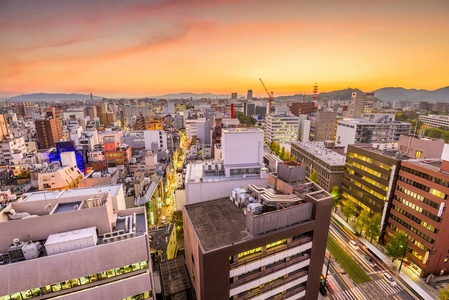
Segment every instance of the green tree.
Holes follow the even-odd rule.
[[[368,226],[370,218],[370,215],[368,211],[366,210],[362,210],[356,220],[355,225],[356,228],[360,229],[360,235],[361,235],[363,230]]]
[[[279,156],[281,159],[284,157],[285,153],[285,147],[283,146],[280,151]]]
[[[171,216],[171,222],[175,224],[178,232],[177,233],[182,236],[183,234],[183,222],[182,211],[174,211]]]
[[[369,221],[369,223],[365,230],[366,236],[370,238],[372,243],[373,238],[374,239],[376,240],[379,238],[381,231],[380,233],[380,228],[381,218],[380,214],[373,214],[375,215],[371,217]]]
[[[247,126],[247,127],[254,126],[257,122],[257,120],[251,116],[245,115],[243,114],[239,116],[238,117],[239,122]]]
[[[356,204],[351,200],[346,200],[343,204],[343,206],[342,210],[343,214],[347,219],[347,223],[350,217],[351,218],[356,215],[357,210],[356,209]]]
[[[284,161],[290,161],[291,159],[290,152],[288,151],[287,150],[282,158]]]
[[[269,147],[271,150],[272,151],[274,151],[275,144],[274,140],[272,140]]]
[[[449,131],[445,131],[441,136],[441,140],[442,138],[446,143],[449,142]]]
[[[441,138],[441,136],[444,132],[443,130],[436,128],[427,128],[425,132],[425,136],[433,138]]]
[[[406,252],[408,242],[407,237],[404,232],[398,232],[392,236],[389,243],[386,246],[387,252],[387,256],[391,257],[393,262],[396,258],[398,258],[403,257],[405,254],[405,250]]]
[[[441,300],[449,300],[449,286],[446,286],[446,288],[442,290],[439,291],[439,295]]]
[[[338,186],[334,186],[332,190],[331,194],[333,197],[333,207],[335,210],[337,206],[338,206],[340,198],[340,195]]]
[[[277,142],[276,144],[275,151],[274,151],[276,156],[279,156],[280,150],[280,146]]]
[[[310,178],[310,180],[317,184],[318,184],[318,178],[316,170],[313,170],[309,178]]]

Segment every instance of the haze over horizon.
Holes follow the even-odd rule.
[[[449,2],[443,0],[419,1],[352,1],[348,0],[334,1],[267,1],[212,0],[164,1],[61,1],[50,0],[38,2],[0,1],[0,40],[2,44],[2,59],[0,63],[0,96],[33,93],[91,93],[108,97],[141,97],[183,92],[225,94],[253,89],[255,95],[266,95],[259,81],[260,77],[277,96],[292,94],[311,93],[315,81],[320,86],[319,93],[351,87],[369,91],[384,87],[400,87],[432,90],[448,86],[449,67]]]

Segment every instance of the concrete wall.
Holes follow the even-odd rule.
[[[223,130],[222,137],[222,155],[225,164],[263,164],[263,147],[264,133],[261,131],[245,131],[245,130],[236,132],[232,131]]]
[[[355,125],[350,125],[355,127],[354,128],[346,127],[347,126],[342,126],[339,124],[337,125],[336,138],[336,142],[340,141],[340,145],[342,146],[346,146],[350,144],[354,144],[355,140],[356,132],[356,127]],[[346,152],[347,147],[344,151]]]
[[[268,178],[261,179],[259,178],[257,179],[247,179],[235,180],[204,182],[192,183],[186,182],[185,190],[186,196],[186,205],[214,199],[229,197],[231,196],[231,193],[234,188],[241,187],[245,188],[249,184],[254,184],[257,186],[266,186],[268,182]]]

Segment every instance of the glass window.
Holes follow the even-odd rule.
[[[124,268],[116,268],[115,271],[116,275],[120,275],[125,273]]]
[[[128,273],[132,271],[132,266],[130,265],[126,266],[124,268],[125,273]]]
[[[0,300],[10,300],[11,299],[9,295],[5,296],[0,296]]]
[[[22,300],[22,297],[20,293],[16,293],[11,295],[11,300]]]
[[[133,264],[132,267],[132,271],[135,271],[140,270],[140,266],[139,263],[135,263],[137,264]]]
[[[142,262],[140,264],[141,269],[145,269],[148,268],[148,262],[146,261]]]
[[[100,272],[102,273],[98,273],[98,279],[100,280],[108,278],[107,277],[107,276],[106,272]]]
[[[43,295],[43,294],[40,288],[36,288],[32,290],[34,298],[35,297],[37,297]]]
[[[52,292],[52,289],[50,285],[48,285],[44,287],[41,287],[41,289],[44,295],[48,294]]]
[[[114,270],[108,270],[107,273],[107,277],[110,278],[115,276],[116,275]]]
[[[87,276],[83,277],[81,277],[80,280],[80,282],[82,285],[90,283],[89,277]]]
[[[60,291],[62,288],[60,283],[56,284],[55,284],[50,287],[52,287],[52,291],[55,292]]]
[[[78,279],[74,279],[70,280],[70,283],[72,287],[76,287],[80,285],[80,280]]]
[[[70,281],[64,281],[66,282],[62,282],[61,285],[63,289],[67,289],[71,288],[71,286]]]
[[[97,274],[94,274],[89,276],[89,280],[91,283],[94,282],[98,281],[98,277]]]
[[[33,297],[32,292],[31,290],[29,290],[21,292],[22,298],[23,299],[28,299]]]

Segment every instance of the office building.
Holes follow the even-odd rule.
[[[418,159],[420,158],[424,159],[435,158],[441,158],[445,144],[444,140],[439,139],[425,138],[420,138],[414,137],[410,135],[401,135],[398,144],[398,151],[402,155],[406,156],[410,158],[414,158]]]
[[[35,126],[38,139],[39,149],[47,149],[51,147],[55,147],[56,143],[63,137],[62,130],[62,126],[61,121],[59,117],[48,117],[45,119],[35,120]]]
[[[309,141],[335,141],[335,138],[337,126],[337,112],[317,112],[308,116],[307,119],[310,120],[310,126]]]
[[[374,97],[374,93],[353,92],[351,97],[351,101],[349,111],[349,117],[352,118],[361,118],[369,120],[372,112],[372,106]]]
[[[310,101],[311,102],[296,102],[292,103],[290,107],[290,111],[293,115],[298,116],[301,114],[307,114],[307,115],[312,113],[317,112],[317,107],[314,102]]]
[[[411,124],[407,122],[379,120],[372,121],[361,119],[340,119],[337,124],[336,141],[338,143],[345,146],[352,144],[371,143],[394,143],[398,142],[401,135],[409,135],[411,130]]]
[[[252,100],[253,96],[253,92],[250,88],[250,90],[248,90],[247,95],[247,99],[248,101]]]
[[[298,141],[299,132],[300,118],[296,116],[291,114],[286,113],[284,114],[270,114],[265,117],[265,142],[268,146],[273,140],[277,143],[289,143]]]
[[[419,116],[419,120],[423,122],[424,125],[428,125],[428,127],[435,128],[444,127],[449,128],[449,116],[447,115],[433,115],[429,114],[431,115],[423,115]]]
[[[71,197],[57,198],[61,192],[44,192],[29,194],[23,201],[10,204],[0,213],[0,249],[2,265],[0,275],[0,299],[46,299],[50,298],[67,299],[88,299],[141,299],[154,299],[155,289],[153,280],[151,258],[149,248],[145,207],[113,211],[111,194],[107,190],[95,195],[78,194],[76,190],[70,190]]]
[[[291,154],[295,157],[297,161],[301,163],[307,167],[305,175],[310,176],[314,169],[317,173],[318,184],[330,193],[335,185],[340,189],[342,183],[346,157],[343,155],[333,151],[332,149],[335,144],[332,142],[329,141],[325,142],[296,142],[291,144]]]
[[[8,138],[9,134],[9,132],[6,118],[4,114],[0,114],[0,142],[3,141]]]
[[[227,197],[184,206],[183,210],[186,264],[190,279],[198,299],[274,299],[278,297],[284,299],[317,299],[323,265],[332,205],[332,196],[306,178],[304,167],[294,162],[285,162],[279,165],[277,176],[271,173],[267,188],[249,184],[247,190],[238,188],[233,191],[231,198]]]
[[[78,183],[82,180],[84,176],[80,170],[76,167],[66,165],[62,167],[59,162],[55,162],[49,164],[40,171],[38,175],[38,190],[47,190],[51,191],[56,190],[70,189],[78,187]]]
[[[424,160],[414,160],[402,161],[392,203],[385,236],[385,244],[389,241],[392,235],[398,231],[404,232],[408,237],[408,245],[403,268],[407,267],[419,276],[424,277],[430,274],[437,275],[449,275],[449,241],[448,237],[449,223],[449,213],[445,207],[449,196],[449,162],[440,159]]]

